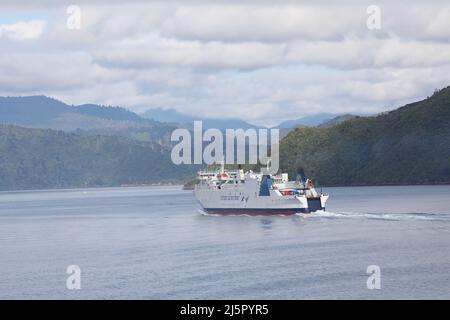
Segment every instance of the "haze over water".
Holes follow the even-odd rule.
[[[0,299],[30,298],[97,299],[111,298],[136,299],[270,299],[333,298],[393,299],[450,298],[450,186],[406,186],[402,187],[352,187],[323,189],[330,194],[327,211],[310,215],[262,217],[234,216],[210,216],[202,214],[192,192],[176,187],[146,187],[17,192],[0,192]],[[81,290],[71,291],[66,289],[66,267],[74,264],[81,267]],[[381,290],[368,290],[366,269],[370,264],[381,267]]]

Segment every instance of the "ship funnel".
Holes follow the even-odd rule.
[[[299,167],[297,169],[297,175],[296,180],[300,182],[304,185],[306,184],[306,176],[304,172],[303,168]]]
[[[216,161],[216,164],[220,165],[220,171],[222,174],[225,170],[225,162],[223,161]]]

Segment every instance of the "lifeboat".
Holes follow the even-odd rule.
[[[221,180],[228,180],[230,177],[228,173],[224,172],[221,173],[216,176]]]
[[[282,195],[285,196],[290,196],[295,195],[298,191],[295,189],[283,189],[279,190]]]

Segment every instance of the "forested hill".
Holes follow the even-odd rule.
[[[450,86],[437,92],[425,100],[410,104],[390,112],[371,117],[357,117],[346,120],[333,121],[322,127],[297,128],[282,139],[280,147],[281,168],[294,177],[297,167],[301,167],[320,185],[430,184],[450,183]],[[83,116],[111,121],[126,121],[132,123],[143,122],[145,127],[153,136],[147,142],[115,135],[75,133],[46,129],[25,128],[12,125],[0,124],[0,190],[112,186],[131,184],[143,184],[172,181],[180,183],[194,176],[198,166],[175,166],[170,159],[170,145],[161,143],[155,137],[166,136],[172,127],[162,124],[148,125],[145,120],[134,121],[135,114],[119,109],[107,109],[86,107],[79,108]],[[14,108],[15,118],[10,118],[14,113],[2,114],[4,122],[27,121],[28,104],[22,108]],[[61,105],[44,105],[49,109],[48,114],[40,119],[38,112],[32,118],[37,122],[52,118],[49,114],[56,114],[59,120]],[[12,100],[1,100],[5,109]],[[156,130],[164,127],[164,135]]]
[[[289,134],[282,140],[280,148],[281,167],[294,176],[297,167],[302,167],[308,175],[321,185],[364,185],[397,184],[450,184],[450,86],[436,92],[429,98],[374,117],[356,117],[329,127],[299,128]]]
[[[177,166],[172,163],[169,150],[156,143],[141,142],[121,137],[95,135],[85,136],[59,131],[44,129],[32,129],[0,124],[0,190],[59,188],[109,186],[118,186],[126,184],[145,184],[170,181],[180,183],[194,175],[196,170],[195,166]]]

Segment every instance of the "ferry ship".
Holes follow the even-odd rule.
[[[306,178],[301,169],[299,170],[296,181],[289,181],[287,173],[272,175],[249,171],[245,172],[240,168],[236,170],[225,170],[223,161],[218,169],[197,172],[199,183],[194,187],[195,195],[206,213],[211,214],[234,215],[244,214],[251,215],[290,215],[298,213],[309,213],[325,209],[325,205],[329,195],[317,192],[311,180]]]

